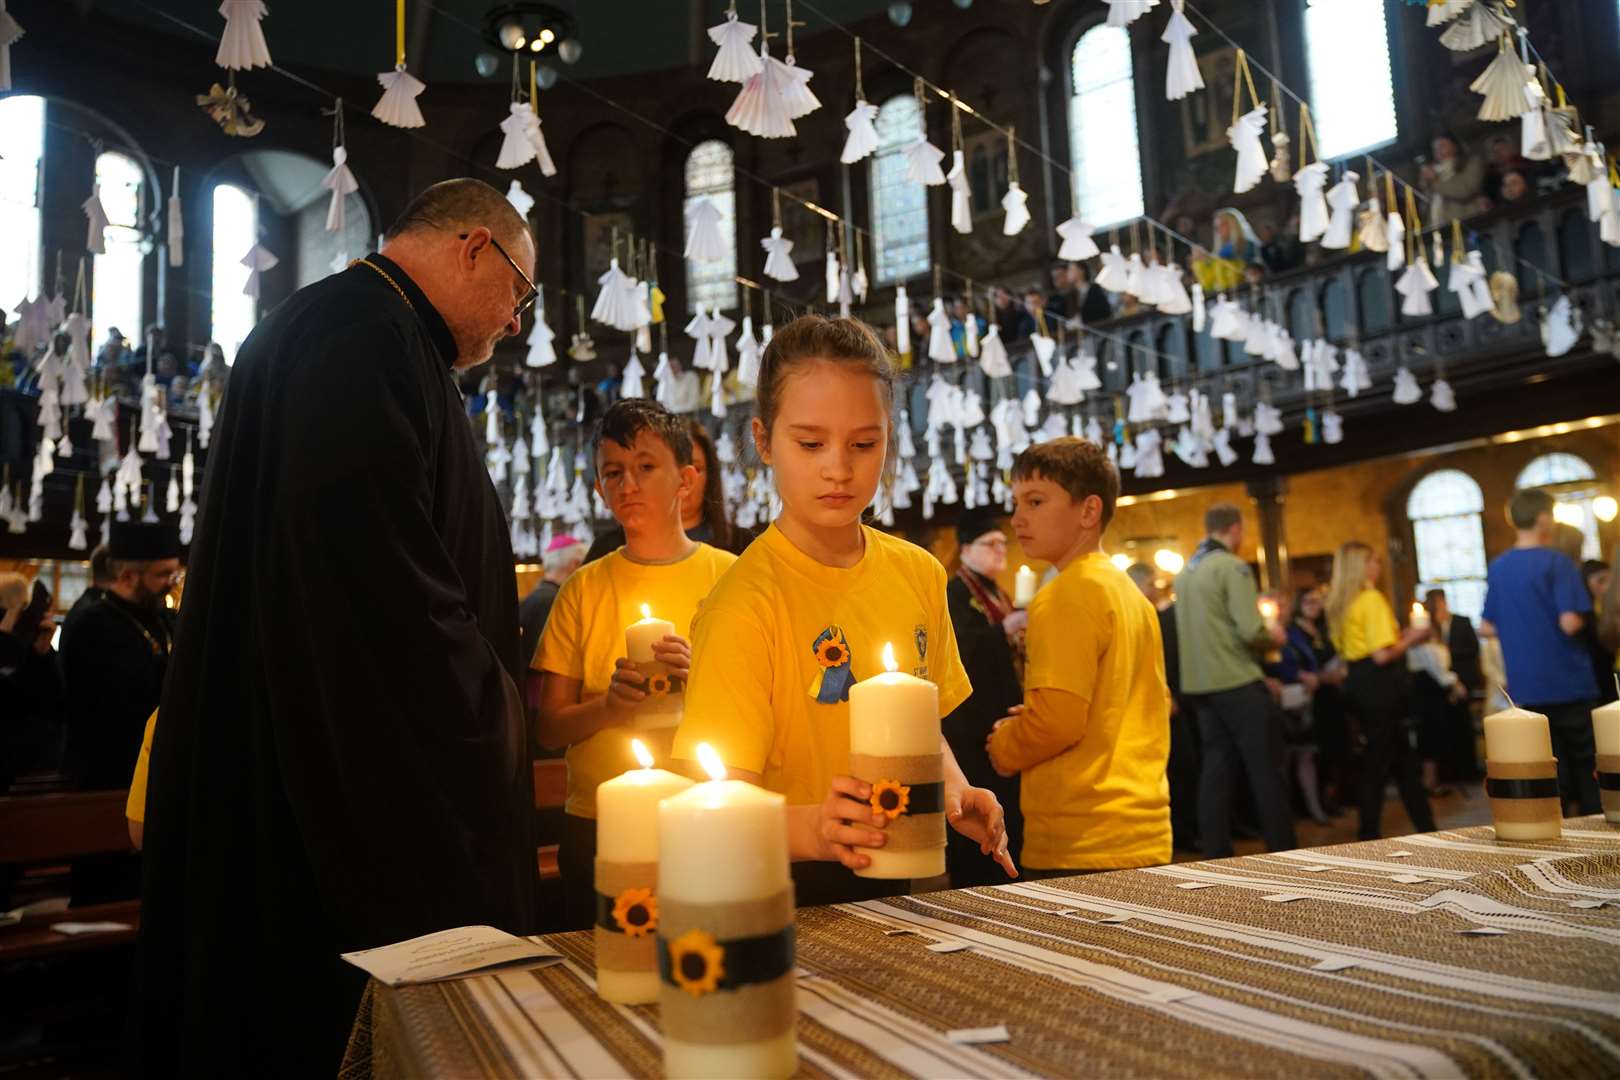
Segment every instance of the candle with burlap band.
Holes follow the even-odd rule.
[[[1535,840],[1556,838],[1561,835],[1562,804],[1559,793],[1556,758],[1533,762],[1487,762],[1486,788],[1497,836],[1506,840]]]
[[[661,1025],[665,1037],[688,1045],[727,1047],[739,1044],[763,1044],[793,1032],[797,1017],[794,972],[794,905],[791,887],[766,898],[716,903],[694,903],[665,898],[662,908],[656,955],[663,990],[660,996]]]
[[[870,803],[874,813],[884,819],[886,840],[882,848],[861,850],[872,859],[872,865],[855,873],[863,877],[908,879],[925,878],[942,873],[946,838],[943,752],[908,755],[850,754],[851,774],[872,784]]]
[[[1611,824],[1620,824],[1620,701],[1615,701],[1593,708],[1592,715],[1598,786],[1605,819]]]
[[[1597,759],[1597,777],[1603,810],[1606,820],[1612,823],[1620,823],[1620,754],[1598,754]]]
[[[677,727],[683,715],[684,684],[667,665],[654,658],[653,646],[675,632],[674,623],[652,616],[648,605],[642,605],[643,618],[626,628],[626,656],[644,679],[643,688],[647,697],[637,705],[631,726],[636,730],[647,731]]]
[[[599,983],[606,987],[652,986],[658,970],[657,931],[660,915],[657,894],[658,863],[654,862],[613,862],[598,857],[595,862],[596,915],[594,928],[596,965]],[[602,994],[606,999],[648,1004],[657,999],[656,988],[651,992]]]

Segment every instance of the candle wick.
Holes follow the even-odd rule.
[[[1498,689],[1509,703],[1511,707],[1517,710],[1519,708],[1513,700],[1508,692],[1505,684],[1499,684]]]

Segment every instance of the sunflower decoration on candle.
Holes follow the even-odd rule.
[[[717,990],[721,978],[725,975],[724,949],[709,932],[694,929],[673,940],[669,946],[670,967],[675,984],[695,998]]]
[[[675,680],[667,674],[658,673],[648,676],[646,684],[646,692],[649,697],[665,697],[675,688]]]
[[[885,816],[890,822],[905,814],[909,807],[911,788],[897,781],[890,779],[877,780],[873,785],[870,801],[874,813]]]
[[[656,930],[658,923],[658,906],[656,897],[651,889],[643,887],[633,887],[625,890],[616,896],[612,914],[613,921],[627,937],[636,938],[648,936]]]
[[[832,704],[848,700],[848,693],[855,680],[852,672],[850,647],[841,628],[835,625],[823,629],[811,646],[819,669],[809,688],[809,694],[822,704]]]

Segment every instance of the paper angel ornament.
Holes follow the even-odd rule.
[[[1364,207],[1358,214],[1358,236],[1362,247],[1366,250],[1379,253],[1387,252],[1390,246],[1386,219],[1376,197],[1368,200]]]
[[[1456,411],[1457,407],[1454,391],[1448,382],[1442,377],[1437,377],[1431,385],[1429,400],[1431,406],[1437,411],[1447,413]]]
[[[707,327],[707,335],[704,342],[700,342],[699,352],[703,354],[706,343],[706,358],[703,367],[718,374],[723,374],[729,370],[729,356],[726,339],[737,327],[735,321],[724,315],[716,309],[711,312]]]
[[[1521,156],[1532,161],[1549,161],[1554,155],[1548,123],[1548,115],[1546,94],[1538,79],[1532,77],[1523,85],[1527,108],[1521,117]]]
[[[342,144],[333,149],[333,168],[327,172],[321,181],[321,186],[331,192],[325,226],[326,231],[342,234],[345,227],[345,205],[347,196],[358,191],[358,182],[347,165],[347,151]]]
[[[1177,437],[1171,448],[1175,456],[1190,467],[1197,468],[1205,468],[1209,465],[1207,448],[1189,427],[1181,427],[1178,432]]]
[[[1017,180],[1011,180],[1001,202],[1005,215],[1002,234],[1009,236],[1018,234],[1030,223],[1031,215],[1027,207],[1028,196]]]
[[[708,199],[704,198],[693,204],[687,212],[688,235],[683,257],[704,261],[711,261],[726,258],[730,252],[720,227],[723,217],[720,210]]]
[[[167,204],[167,237],[168,263],[170,267],[178,268],[184,264],[184,229],[183,212],[179,182],[179,167],[175,166],[171,191]],[[0,0],[1,8],[4,0]]]
[[[1052,363],[1056,347],[1055,341],[1047,335],[1042,333],[1038,330],[1030,336],[1030,341],[1042,373],[1043,377],[1050,377],[1052,373]]]
[[[971,311],[971,304],[970,310],[964,322],[964,351],[969,358],[979,357],[981,345],[979,330],[979,317]]]
[[[263,0],[224,0],[219,9],[226,22],[216,55],[216,65],[231,70],[242,70],[271,65],[272,61],[260,23],[267,13],[267,7]]]
[[[1042,400],[1040,392],[1033,387],[1026,392],[1021,400],[1025,428],[1033,428],[1038,425]]]
[[[503,134],[503,140],[495,167],[505,170],[516,169],[535,159],[536,149],[531,130],[538,135],[539,125],[538,116],[528,104],[513,100],[508,106],[508,115],[498,124]]]
[[[1448,282],[1448,289],[1458,296],[1460,308],[1465,318],[1472,319],[1491,310],[1493,303],[1490,293],[1487,274],[1480,251],[1470,251],[1465,259],[1452,261]]]
[[[1371,389],[1372,383],[1366,360],[1357,349],[1347,349],[1339,385],[1350,398],[1354,399],[1363,391]]]
[[[1330,409],[1321,416],[1322,440],[1327,445],[1335,445],[1343,442],[1343,417]]]
[[[0,0],[0,91],[7,91],[13,89],[10,65],[10,47],[23,37],[24,30],[6,10],[6,0]]]
[[[1568,294],[1559,297],[1542,315],[1540,322],[1541,339],[1548,357],[1560,357],[1568,353],[1578,341],[1582,332],[1582,321],[1579,311],[1574,308]]]
[[[202,392],[198,395],[198,410],[197,443],[200,449],[207,449],[210,443],[212,430],[215,420],[215,398],[214,393],[205,382]],[[108,405],[116,409],[116,402],[109,399]]]
[[[1404,242],[1406,233],[1405,225],[1400,214],[1392,207],[1387,216],[1387,233],[1388,249],[1386,255],[1386,267],[1392,273],[1406,265]]]
[[[729,11],[724,22],[708,29],[708,36],[719,48],[706,77],[718,82],[744,83],[761,72],[762,65],[759,57],[750,46],[758,30],[755,25],[741,21],[734,11]]]
[[[1298,230],[1300,242],[1316,242],[1328,230],[1329,212],[1324,192],[1328,176],[1328,165],[1320,161],[1302,166],[1294,175],[1293,182],[1301,201]]]
[[[1200,283],[1194,282],[1190,289],[1192,309],[1192,328],[1194,333],[1200,333],[1204,331],[1206,324],[1206,311],[1205,294]]]
[[[1209,308],[1210,335],[1219,340],[1243,341],[1247,335],[1247,323],[1246,314],[1238,304],[1227,299],[1222,293]]]
[[[1533,78],[1533,68],[1523,62],[1504,39],[1495,59],[1470,85],[1470,89],[1485,97],[1478,114],[1479,119],[1486,121],[1504,121],[1518,118],[1530,110],[1530,102],[1525,89]]]
[[[1263,107],[1258,107],[1240,117],[1228,130],[1228,141],[1237,152],[1237,158],[1233,192],[1240,194],[1253,189],[1269,172],[1269,161],[1261,141],[1261,135],[1267,124],[1267,110]]]
[[[824,278],[826,301],[829,305],[839,302],[842,286],[842,271],[836,250],[829,249],[826,254],[824,265]]]
[[[910,335],[910,306],[906,288],[903,283],[897,286],[895,299],[896,325],[896,352],[901,355],[908,355],[912,350]]]
[[[965,170],[965,159],[963,150],[954,150],[952,156],[953,165],[945,178],[951,190],[951,224],[957,232],[965,234],[972,231],[971,187]]]
[[[1431,28],[1453,20],[1473,4],[1476,0],[1427,0],[1427,12],[1426,25]]]
[[[1393,402],[1398,405],[1409,405],[1417,403],[1423,399],[1423,394],[1415,376],[1408,368],[1402,366],[1397,369],[1394,378],[1394,387],[1392,395]]]
[[[717,371],[710,376],[710,415],[718,419],[723,418],[727,415],[727,401],[724,374]]]
[[[1177,265],[1161,266],[1159,271],[1161,286],[1157,307],[1160,312],[1167,315],[1181,315],[1191,313],[1194,309],[1193,301],[1184,282],[1182,268]]]
[[[1165,421],[1174,424],[1187,424],[1191,418],[1188,395],[1177,390],[1166,398],[1166,408]]]
[[[1169,45],[1166,82],[1166,98],[1171,101],[1177,101],[1205,86],[1191,41],[1197,32],[1184,13],[1182,0],[1172,0],[1173,13],[1160,39]]]
[[[807,115],[820,107],[821,103],[809,88],[809,83],[813,75],[812,71],[798,66],[795,57],[790,53],[785,61],[779,61],[767,56],[765,64],[776,68],[780,76],[781,97],[786,106],[790,118],[797,119]]]
[[[1588,137],[1578,154],[1566,155],[1565,161],[1569,172],[1569,179],[1573,183],[1585,186],[1600,178],[1607,182],[1607,173],[1605,153],[1602,147],[1591,138],[1591,129],[1588,127]],[[1597,215],[1592,215],[1593,220],[1598,220]]]
[[[755,336],[751,316],[745,315],[742,321],[740,333],[735,343],[738,359],[736,379],[740,386],[751,388],[757,387],[761,365],[763,347]]]
[[[854,270],[850,277],[851,288],[855,297],[863,304],[867,302],[869,287],[869,281],[865,266],[858,260]]]
[[[1114,27],[1126,27],[1158,5],[1159,0],[1105,0],[1109,7],[1107,25]]]
[[[945,153],[927,141],[925,136],[911,143],[905,148],[904,152],[907,163],[908,177],[911,181],[930,186],[937,186],[947,183],[946,176],[940,165]]]
[[[1263,401],[1255,404],[1253,427],[1255,431],[1269,436],[1279,434],[1285,429],[1281,419],[1281,410]]]
[[[644,384],[646,371],[637,354],[632,350],[621,372],[619,392],[620,398],[637,398],[645,396]]]
[[[279,258],[261,245],[256,243],[240,260],[240,264],[249,268],[249,273],[242,290],[243,295],[255,297],[260,296],[262,273],[271,269],[279,264]]]
[[[783,236],[781,227],[774,226],[769,237],[762,240],[761,245],[767,254],[763,272],[768,276],[783,282],[798,280],[799,273],[790,254],[795,243]]]
[[[785,95],[785,77],[781,72],[781,65],[770,56],[763,44],[760,51],[760,70],[748,78],[726,114],[727,122],[743,131],[764,138],[784,138],[793,136],[796,132]]]
[[[1359,177],[1355,171],[1347,170],[1340,181],[1328,191],[1326,199],[1331,211],[1328,227],[1320,245],[1325,249],[1340,250],[1349,248],[1356,209],[1360,201],[1357,184]]]
[[[1426,259],[1419,258],[1408,267],[1395,284],[1395,290],[1403,296],[1401,314],[1408,316],[1423,316],[1433,314],[1433,309],[1430,295],[1438,286],[1438,282],[1429,267]]]
[[[554,343],[555,334],[546,322],[543,291],[537,297],[533,306],[534,322],[527,340],[528,350],[525,362],[527,367],[536,368],[552,365],[558,358]]]
[[[611,258],[608,270],[598,277],[600,289],[591,313],[591,318],[620,330],[628,331],[635,330],[637,323],[637,305],[634,281],[622,272],[617,258]]]
[[[1477,0],[1465,8],[1450,26],[1440,35],[1439,40],[1444,47],[1455,52],[1471,52],[1499,39],[1503,33],[1511,30],[1513,25],[1510,19],[1485,0]]]
[[[393,71],[377,74],[377,81],[383,88],[384,92],[370,114],[387,125],[409,129],[426,126],[416,99],[425,89],[425,84],[410,74],[401,62]]]
[[[1000,335],[999,325],[992,322],[979,344],[979,354],[978,359],[981,370],[990,378],[1002,378],[1009,377],[1013,374],[1008,353]]]
[[[91,195],[81,205],[87,220],[87,242],[86,251],[93,254],[106,254],[105,231],[109,223],[108,219],[100,199],[99,183],[93,184]]]
[[[1226,426],[1216,431],[1212,439],[1212,447],[1220,464],[1224,467],[1230,467],[1238,461],[1239,456],[1230,444],[1232,433],[1231,429]]]
[[[938,363],[955,363],[958,359],[950,329],[950,317],[945,311],[943,298],[936,297],[927,319],[931,327],[928,351],[928,358]]]
[[[840,158],[844,164],[852,164],[866,158],[877,148],[878,138],[874,123],[879,108],[863,100],[858,100],[850,113],[846,115],[844,122],[848,133]]]
[[[1111,246],[1109,251],[1101,254],[1101,265],[1094,282],[1107,291],[1116,295],[1125,291],[1129,274],[1129,263],[1116,244]]]
[[[1118,454],[1116,462],[1118,468],[1122,471],[1134,471],[1137,463],[1137,451],[1134,439],[1127,438],[1123,443],[1118,444]],[[1111,444],[1110,451],[1114,448]]]
[[[506,196],[507,200],[517,211],[520,216],[526,220],[535,203],[534,197],[527,193],[518,179],[513,179],[510,184]]]
[[[1143,279],[1145,267],[1139,253],[1133,251],[1126,262],[1125,282],[1123,290],[1127,294],[1141,298],[1144,287]]]
[[[1057,256],[1060,261],[1080,261],[1099,255],[1099,249],[1093,238],[1093,227],[1079,216],[1075,215],[1057,226],[1056,230],[1061,238],[1061,245]]]
[[[1253,464],[1266,466],[1275,465],[1275,458],[1270,441],[1270,436],[1264,432],[1256,433],[1251,460]]]
[[[1081,381],[1080,371],[1070,359],[1062,359],[1055,365],[1055,369],[1046,391],[1046,400],[1049,404],[1061,406],[1080,404],[1085,396]]]
[[[1265,357],[1272,348],[1273,335],[1267,320],[1256,315],[1250,315],[1243,340],[1244,351],[1249,356]]]
[[[1140,478],[1152,479],[1164,476],[1163,449],[1163,438],[1157,429],[1148,429],[1138,434],[1135,441],[1136,453],[1135,475]]]

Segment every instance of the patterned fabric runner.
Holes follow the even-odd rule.
[[[1620,832],[1595,816],[1567,821],[1560,841],[1498,844],[1487,826],[1323,848],[907,897],[798,911],[800,1073],[806,1077],[1221,1076],[1620,1076]],[[657,1008],[606,1005],[594,994],[592,936],[580,932],[545,938],[566,955],[562,964],[392,991],[373,983],[362,1003],[342,1077],[656,1076],[662,1072]],[[1010,1041],[958,1046],[947,1031],[1005,1024]]]

